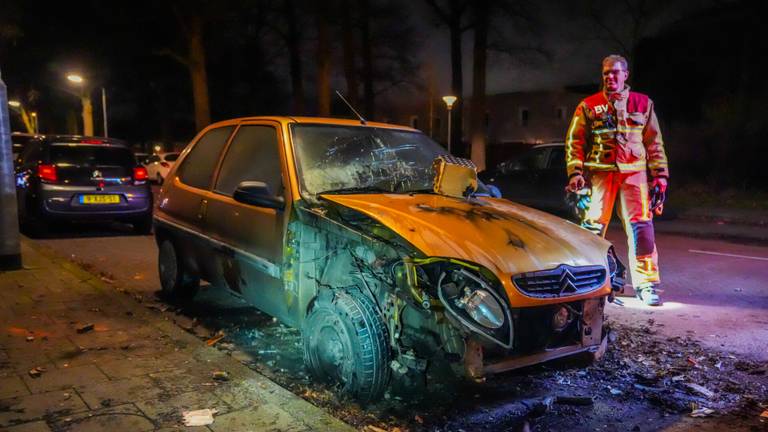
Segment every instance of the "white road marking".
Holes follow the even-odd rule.
[[[710,255],[738,258],[757,260],[764,261],[768,261],[768,257],[764,257],[750,256],[734,254],[716,252],[690,249],[688,252],[693,253],[705,254]]]

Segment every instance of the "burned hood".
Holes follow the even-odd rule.
[[[581,228],[560,218],[503,199],[485,198],[466,200],[431,194],[356,194],[352,195],[323,195],[324,199],[357,211],[380,222],[428,256],[455,258],[479,264],[494,272],[503,280],[507,280],[506,275],[552,268],[562,264],[577,266],[606,264],[606,252],[610,246],[608,242]]]

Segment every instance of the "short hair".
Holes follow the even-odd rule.
[[[611,65],[616,63],[620,63],[626,71],[627,69],[628,71],[628,62],[623,56],[614,54],[606,57],[602,60],[602,66],[604,67],[607,65]]]

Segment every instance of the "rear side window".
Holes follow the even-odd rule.
[[[556,147],[558,148],[553,148],[550,157],[549,164],[549,168],[554,169],[565,169],[565,161],[564,148]]]
[[[216,192],[232,196],[240,181],[261,181],[268,185],[274,195],[282,196],[282,182],[281,167],[276,129],[270,126],[252,125],[247,125],[240,128],[234,138],[223,161],[215,190]]]
[[[59,165],[82,166],[109,166],[132,167],[135,165],[135,160],[130,150],[126,148],[97,145],[67,144],[54,144],[49,149],[50,162]]]
[[[179,175],[181,182],[193,187],[203,189],[208,189],[210,185],[212,176],[222,150],[233,128],[232,126],[228,126],[210,130],[199,139],[183,162]]]

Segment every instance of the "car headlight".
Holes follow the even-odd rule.
[[[438,281],[438,296],[445,307],[448,315],[457,321],[464,327],[506,348],[512,348],[513,329],[510,309],[504,301],[482,277],[464,268],[453,267],[442,272]]]
[[[493,297],[490,293],[484,290],[471,290],[465,287],[465,295],[456,301],[458,306],[465,310],[474,320],[485,327],[495,329],[500,328],[504,323],[504,316],[503,311],[500,305]]]

